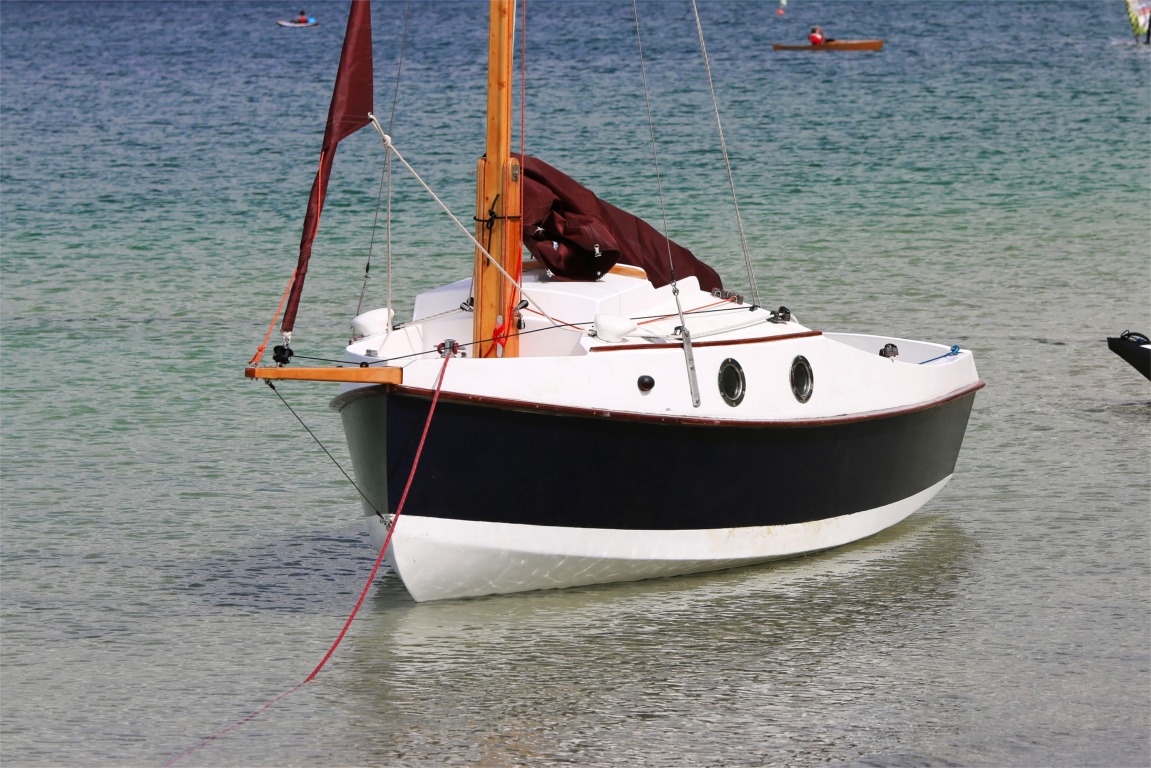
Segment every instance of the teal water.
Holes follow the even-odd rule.
[[[906,523],[850,548],[763,568],[643,583],[416,606],[391,576],[381,576],[335,657],[314,682],[177,765],[1146,766],[1151,758],[1151,384],[1106,349],[1105,337],[1151,327],[1151,51],[1134,44],[1119,0],[907,2],[792,0],[782,19],[774,2],[702,2],[701,13],[760,295],[818,329],[892,333],[973,348],[984,380],[953,483]],[[305,6],[322,24],[302,31],[274,27],[298,7],[258,2],[0,2],[0,762],[7,766],[161,765],[303,680],[334,640],[373,563],[356,494],[276,397],[240,373],[262,339],[292,269],[342,36],[346,2]],[[527,150],[582,180],[612,202],[660,220],[630,8],[626,3],[529,1]],[[747,288],[689,4],[669,1],[639,6],[670,233],[720,269],[730,289]],[[413,3],[393,132],[397,146],[458,214],[469,217],[482,128],[483,30],[473,3]],[[383,158],[378,140],[365,131],[342,143],[294,343],[298,353],[332,357],[341,347],[359,295]],[[471,252],[408,178],[397,179],[393,280],[403,314],[411,288],[458,278],[470,268]],[[389,115],[403,30],[404,4],[376,4],[377,112]],[[341,430],[323,385],[280,386],[310,428],[346,466]],[[885,37],[878,55],[773,54],[818,22],[834,37]],[[378,235],[369,294],[379,304],[387,290]]]

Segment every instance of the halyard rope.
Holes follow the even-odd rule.
[[[270,700],[260,708],[233,724],[213,734],[201,742],[162,764],[164,767],[173,765],[184,758],[208,746],[222,736],[255,719],[280,701],[293,694],[316,677],[337,649],[358,612],[373,582],[387,550],[401,515],[419,463],[439,397],[448,362],[451,358],[450,354],[444,356],[444,361],[436,381],[433,397],[427,418],[413,461],[409,476],[395,513],[392,518],[388,533],[356,603],[335,641],[317,666],[304,680]]]
[[[262,343],[253,357],[247,365],[256,365],[262,357],[275,326],[276,321],[288,296],[296,276],[297,269],[293,269],[293,271],[286,289],[264,339]]]

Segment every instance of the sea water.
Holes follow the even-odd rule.
[[[1135,45],[1119,0],[792,3],[701,1],[700,14],[756,286],[765,306],[785,305],[815,329],[886,333],[972,348],[984,381],[951,485],[900,526],[848,548],[770,566],[669,580],[415,605],[392,574],[381,574],[336,654],[314,681],[176,763],[180,765],[1145,766],[1151,763],[1151,485],[1151,384],[1107,349],[1105,337],[1151,329],[1151,48]],[[346,2],[307,5],[319,27],[278,29],[298,7],[262,2],[20,2],[0,1],[0,761],[6,766],[160,766],[238,722],[303,680],[334,641],[374,563],[357,495],[316,441],[349,467],[329,385],[284,383],[277,394],[241,374],[263,339],[291,273],[345,25]],[[647,218],[720,269],[729,288],[752,295],[690,3],[640,3],[641,70],[630,3],[528,2],[525,148]],[[342,142],[293,344],[300,356],[338,357],[370,258],[369,308],[393,296],[402,317],[413,291],[467,275],[472,249],[405,170],[394,171],[392,252],[376,218],[384,150],[371,130]],[[421,178],[470,226],[474,161],[483,150],[483,3],[384,2],[375,4],[376,110]],[[773,53],[771,42],[801,42],[814,23],[836,38],[885,38],[879,54]],[[520,471],[541,460],[568,462],[577,481],[583,457],[537,456],[525,445],[522,461],[493,471]]]

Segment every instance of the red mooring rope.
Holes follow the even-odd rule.
[[[450,352],[445,355],[443,364],[437,378],[432,401],[424,428],[405,487],[384,543],[381,548],[368,578],[353,609],[336,639],[323,658],[315,668],[303,681],[272,699],[260,708],[242,719],[215,733],[191,748],[162,764],[164,767],[173,765],[184,758],[208,746],[219,738],[258,717],[277,703],[291,695],[315,678],[337,649],[358,612],[378,571],[398,522],[415,475],[440,394],[447,364],[451,357]]]

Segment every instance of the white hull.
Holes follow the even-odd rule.
[[[476,522],[403,515],[399,518],[386,560],[403,581],[410,594],[417,602],[649,579],[739,567],[825,550],[863,539],[900,522],[933,498],[951,477],[902,501],[842,517],[791,525],[672,531],[587,529]],[[374,515],[369,525],[373,544],[377,550],[384,544],[388,528]]]

